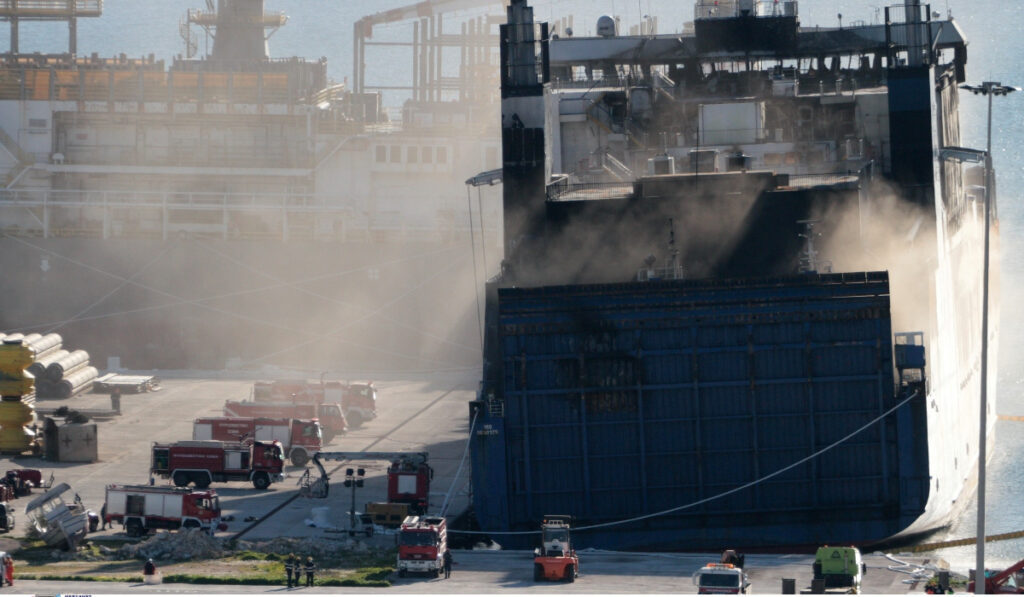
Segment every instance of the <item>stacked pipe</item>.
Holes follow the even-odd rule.
[[[57,383],[70,374],[78,370],[87,366],[89,361],[89,354],[83,350],[75,350],[65,357],[49,364],[46,368],[44,376],[48,382]]]
[[[95,367],[89,366],[86,366],[76,369],[73,373],[54,383],[54,393],[58,398],[67,399],[88,387],[91,387],[94,381],[98,376],[98,371]]]
[[[69,355],[70,351],[63,349],[49,352],[41,358],[37,354],[36,359],[26,370],[34,376],[39,382],[43,377],[47,366],[52,363]]]
[[[86,389],[90,388],[92,383],[98,376],[97,370],[89,365],[89,353],[83,350],[75,350],[47,363],[42,373],[36,376],[36,395],[41,398],[68,398]],[[85,371],[83,375],[77,374]]]
[[[61,349],[62,343],[62,338],[59,334],[51,333],[42,336],[36,340],[28,342],[27,345],[34,351],[36,360]]]

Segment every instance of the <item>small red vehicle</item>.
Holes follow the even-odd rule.
[[[549,515],[544,518],[541,525],[542,539],[542,546],[535,549],[534,566],[534,580],[561,580],[572,583],[579,574],[579,559],[571,544],[570,533],[570,526],[571,516]]]

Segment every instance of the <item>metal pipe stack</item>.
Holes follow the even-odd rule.
[[[98,376],[98,370],[94,367],[88,365],[77,370],[58,382],[55,383],[54,388],[56,397],[64,399],[69,398],[77,393],[87,386],[91,386]]]
[[[59,334],[53,333],[45,335],[34,341],[27,344],[34,351],[36,360],[61,348],[62,344],[62,338]]]
[[[89,354],[83,350],[75,350],[65,357],[49,364],[46,368],[44,376],[50,383],[58,383],[64,378],[70,374],[86,366],[89,360]]]
[[[69,355],[70,351],[63,349],[50,352],[41,358],[37,356],[37,360],[29,366],[26,370],[36,378],[37,382],[42,380],[48,365]]]

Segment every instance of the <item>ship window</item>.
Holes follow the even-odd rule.
[[[390,146],[390,161],[393,163],[401,163],[401,146]]]
[[[376,148],[376,162],[383,163],[387,161],[387,147],[379,144]]]
[[[423,147],[421,155],[422,163],[429,164],[433,162],[433,147]]]
[[[447,163],[447,147],[437,147],[436,159],[437,163],[442,164]]]
[[[418,163],[418,148],[414,146],[407,147],[407,163]]]

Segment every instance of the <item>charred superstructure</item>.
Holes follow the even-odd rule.
[[[501,276],[489,285],[482,393],[471,407],[475,512],[481,527],[507,545],[547,511],[574,515],[581,545],[614,548],[718,549],[724,544],[757,547],[877,542],[940,528],[965,506],[973,487],[978,387],[981,213],[987,185],[977,165],[984,153],[960,148],[957,85],[965,79],[966,42],[954,21],[931,22],[929,9],[913,0],[886,10],[883,25],[801,29],[795,1],[696,2],[694,25],[682,36],[615,36],[613,20],[597,24],[600,37],[548,39],[524,1],[513,1],[501,36],[506,257]]]

